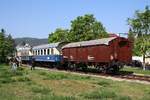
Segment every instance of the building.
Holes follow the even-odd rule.
[[[25,45],[20,44],[16,46],[16,51],[17,49],[16,56],[21,56],[32,55],[31,46],[28,44],[23,44]]]

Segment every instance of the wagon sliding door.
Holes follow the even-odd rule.
[[[77,48],[70,48],[70,61],[75,62],[73,61],[77,61],[78,57],[77,56]]]
[[[77,58],[78,56],[77,60],[78,58],[78,62],[87,62],[87,47],[79,47],[81,48],[77,48]]]
[[[97,62],[95,61],[96,57],[95,59],[96,55],[98,55],[96,51],[96,50],[95,46],[90,46],[92,47],[87,47],[88,51],[87,49],[88,52],[87,57],[88,62]]]

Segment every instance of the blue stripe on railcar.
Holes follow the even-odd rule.
[[[35,60],[36,61],[40,61],[45,62],[43,61],[48,62],[58,62],[62,61],[62,55],[39,55],[41,56],[37,55],[39,56],[34,56]]]

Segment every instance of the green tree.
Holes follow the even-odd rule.
[[[8,56],[12,56],[14,52],[15,48],[13,47],[15,47],[15,43],[14,40],[10,34],[6,37],[5,45],[6,47],[7,52],[6,50],[7,57]]]
[[[3,62],[4,62],[5,56],[4,58],[5,54],[4,55],[5,47],[5,36],[4,29],[1,29],[0,36],[0,63]]]
[[[131,28],[130,27],[128,34],[128,38],[133,44],[135,39],[135,34],[133,33]]]
[[[14,45],[14,41],[11,36],[11,35],[6,36],[5,31],[3,28],[0,33],[0,63],[2,63],[6,62],[6,58],[9,56],[12,56],[14,52],[15,48]]]
[[[83,16],[78,16],[75,20],[71,21],[71,28],[69,33],[68,36],[67,35],[69,41],[80,41],[89,40],[101,38],[109,36],[108,35],[105,30],[105,29],[102,24],[103,23],[98,22],[94,17],[94,16],[90,14],[87,14]]]
[[[69,30],[66,29],[66,30],[59,28],[56,29],[56,31],[50,34],[49,35],[49,39],[48,37],[49,43],[56,42],[63,42],[61,41],[73,42],[80,41],[89,40],[103,38],[108,36],[107,32],[106,32],[104,27],[103,27],[102,23],[98,22],[94,17],[94,16],[90,14],[87,14],[83,16],[78,16],[75,20],[71,21],[71,29]]]
[[[135,49],[133,50],[137,50],[139,51],[134,51],[139,55],[141,54],[143,57],[143,68],[145,71],[145,57],[147,52],[150,52],[150,35],[149,37],[150,33],[150,11],[148,6],[146,6],[144,11],[136,11],[135,16],[134,18],[130,18],[129,17],[128,22],[132,30],[132,33],[135,34],[136,34],[137,38],[135,40],[135,46],[134,44],[135,48],[134,46]]]
[[[130,27],[128,34],[128,38],[131,42],[132,49],[133,51],[133,55],[137,55],[138,53],[135,47],[134,46],[135,38],[135,34],[133,33],[131,28]],[[135,51],[136,51],[136,52],[135,53]]]
[[[49,35],[48,39],[49,43],[62,42],[68,41],[67,40],[67,36],[69,31],[66,29],[57,28],[55,32],[50,34]]]

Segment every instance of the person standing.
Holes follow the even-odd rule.
[[[35,68],[35,58],[32,57],[31,62],[31,70],[34,70]]]
[[[14,57],[12,61],[11,68],[12,66],[12,71],[15,73],[17,69],[17,67],[16,58]]]
[[[10,67],[12,68],[13,58],[14,57],[10,57],[8,58]]]
[[[18,56],[15,58],[16,60],[17,67],[19,67],[19,57]]]
[[[18,55],[16,58],[17,62],[17,67],[20,67],[21,65],[21,59]]]

